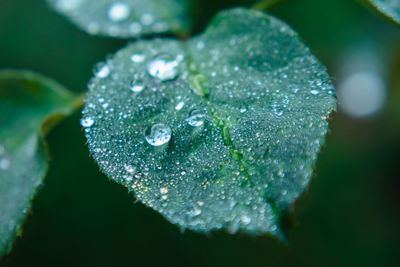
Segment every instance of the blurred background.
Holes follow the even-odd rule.
[[[16,243],[10,255],[0,262],[1,266],[306,266],[399,266],[400,238],[400,28],[386,21],[356,0],[287,0],[268,11],[284,20],[299,32],[304,41],[328,68],[336,83],[340,109],[333,117],[326,145],[320,155],[314,177],[308,191],[297,201],[295,211],[298,223],[290,232],[288,245],[268,236],[255,237],[214,232],[207,236],[188,231],[182,234],[178,228],[165,220],[157,213],[132,199],[123,187],[111,182],[102,174],[90,156],[79,121],[79,112],[58,125],[47,138],[52,158],[48,177],[35,200],[22,237]],[[44,0],[0,0],[0,68],[29,69],[52,77],[75,92],[85,92],[94,64],[125,45],[127,41],[89,36],[47,7]],[[210,17],[220,9],[237,5],[249,5],[256,1],[236,0],[202,0],[195,13],[203,16],[198,20],[195,32],[201,32]]]

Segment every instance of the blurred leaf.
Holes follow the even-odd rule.
[[[8,253],[12,246],[14,239],[22,233],[22,226],[31,206],[31,202],[46,173],[48,166],[48,156],[43,138],[52,127],[65,116],[69,115],[72,111],[78,107],[80,101],[56,82],[40,75],[27,71],[3,70],[0,73],[0,205],[0,257]]]
[[[390,20],[398,24],[400,24],[400,1],[398,0],[366,0],[371,6]]]
[[[239,8],[219,13],[204,33],[186,42],[167,39],[136,42],[117,52],[113,58],[99,65],[97,73],[91,82],[81,123],[85,128],[90,150],[103,171],[112,179],[124,185],[135,194],[137,199],[161,213],[171,222],[181,227],[201,232],[224,228],[232,232],[242,231],[253,234],[269,233],[283,237],[286,230],[282,222],[290,207],[308,185],[319,150],[324,141],[328,126],[327,118],[336,107],[333,86],[325,68],[302,42],[294,31],[281,21],[258,11]]]
[[[273,6],[281,2],[286,1],[284,0],[259,0],[261,1],[257,1],[253,6],[253,8],[258,10],[265,11],[267,10]]]
[[[123,38],[129,38],[152,34],[156,34],[168,32],[173,32],[179,34],[183,34],[187,33],[191,25],[191,0],[126,0],[122,1],[110,0],[48,0],[49,4],[62,14],[66,16],[73,22],[90,34],[95,34]]]

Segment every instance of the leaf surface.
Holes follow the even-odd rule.
[[[42,138],[57,122],[77,108],[78,104],[76,96],[70,93],[57,83],[41,75],[26,71],[2,70],[0,74],[0,257],[9,252],[16,237],[22,234],[22,226],[31,206],[31,202],[38,188],[42,183],[48,167],[48,157],[45,144]]]
[[[398,24],[399,26],[400,22],[400,1],[398,0],[366,0],[369,4],[386,17],[390,20]]]
[[[189,30],[191,23],[191,0],[124,0],[120,1],[112,0],[47,0],[51,6],[60,13],[65,15],[82,29],[90,34],[97,35],[102,35],[123,38],[129,38],[152,34],[158,34],[168,32],[183,34]]]
[[[325,68],[302,42],[294,31],[282,21],[255,10],[239,8],[223,12],[216,16],[204,33],[186,42],[168,39],[136,42],[117,52],[115,56],[99,66],[98,72],[90,83],[82,120],[91,152],[103,171],[112,179],[125,186],[142,202],[161,213],[171,222],[185,228],[201,232],[224,228],[231,232],[242,231],[253,234],[267,233],[283,237],[285,230],[281,223],[289,208],[306,188],[310,180],[318,153],[327,133],[329,115],[336,107],[334,88]]]

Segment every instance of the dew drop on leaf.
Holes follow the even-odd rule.
[[[186,120],[189,125],[194,127],[198,127],[203,125],[206,118],[206,116],[205,115],[200,113],[192,112],[191,114]]]
[[[145,139],[147,143],[153,146],[161,146],[167,143],[171,140],[172,135],[172,131],[170,127],[166,125],[159,123],[161,124],[156,124],[147,128],[145,132]]]
[[[122,2],[114,2],[114,4],[113,2],[109,8],[108,13],[108,15],[109,19],[114,22],[118,22],[127,19],[130,14],[130,9],[128,5]]]
[[[137,80],[132,80],[130,90],[135,93],[139,93],[145,89],[145,86],[140,79],[135,79]]]
[[[179,70],[178,68],[179,64],[178,60],[167,54],[163,54],[156,56],[153,60],[149,62],[148,67],[148,71],[149,75],[162,81],[166,81],[175,79],[178,76]]]
[[[311,90],[310,92],[312,93],[310,94],[317,95],[319,94],[319,91],[317,90]]]
[[[180,110],[183,108],[185,103],[183,102],[185,101],[180,101],[180,103],[179,101],[175,107],[175,110],[179,111]]]
[[[80,122],[82,126],[86,128],[86,127],[90,127],[94,124],[94,120],[90,117],[86,117],[82,118]]]
[[[139,54],[133,54],[131,57],[132,62],[137,63],[141,63],[146,59],[145,55]]]
[[[98,64],[97,64],[94,70],[96,77],[101,78],[106,78],[110,73],[110,67],[105,63],[100,63]]]

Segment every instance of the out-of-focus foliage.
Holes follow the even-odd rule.
[[[71,21],[90,34],[97,34],[107,36],[125,38],[129,38],[152,34],[157,34],[169,32],[173,32],[179,34],[186,34],[191,27],[193,16],[192,12],[194,4],[192,0],[127,0],[123,1],[109,0],[46,0],[54,9],[68,17]]]
[[[52,127],[64,117],[70,114],[78,105],[77,98],[57,83],[40,75],[25,71],[1,70],[0,75],[0,202],[0,257],[8,253],[15,238],[22,234],[22,225],[30,209],[32,200],[48,169],[48,162],[45,144],[43,138]]]

